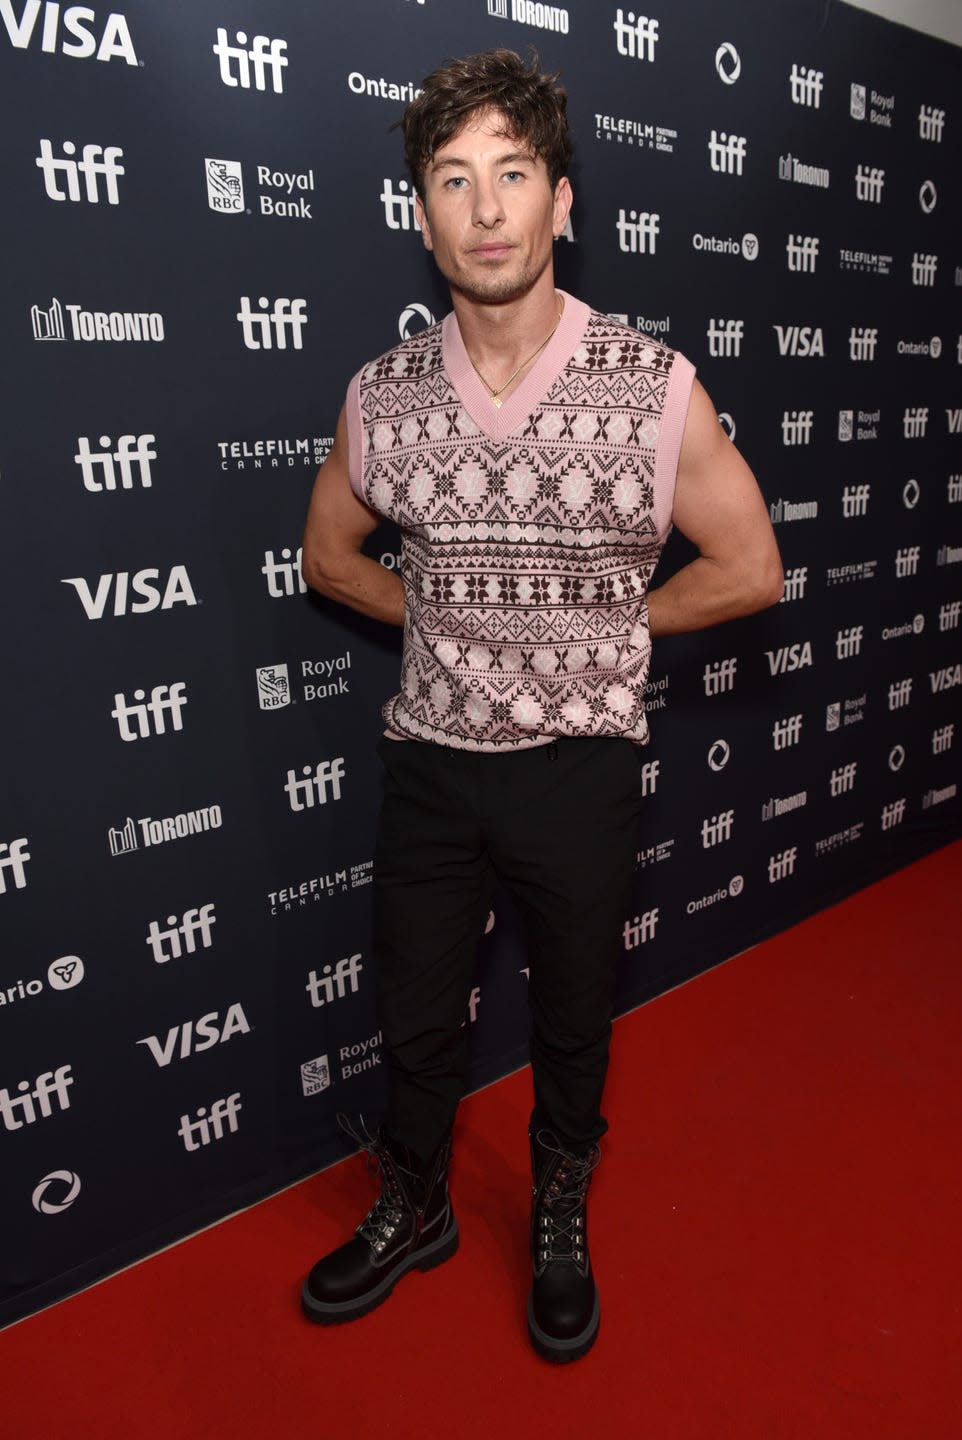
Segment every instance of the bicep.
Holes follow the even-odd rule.
[[[316,477],[310,501],[304,538],[305,554],[316,557],[358,550],[365,539],[380,523],[380,517],[359,499],[350,483],[347,424],[343,407],[337,422],[334,443]]]
[[[742,560],[755,553],[774,547],[774,537],[763,497],[751,469],[720,425],[713,404],[699,381],[694,383],[678,468],[672,511],[673,524],[697,547],[702,555],[722,562]]]

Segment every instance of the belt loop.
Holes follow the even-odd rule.
[[[556,742],[552,741],[547,748],[547,757],[550,762],[556,761],[558,757],[558,751]]]

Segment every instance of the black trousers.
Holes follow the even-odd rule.
[[[505,754],[477,754],[420,742],[383,739],[378,749],[385,766],[385,789],[375,854],[373,912],[377,1007],[391,1085],[385,1125],[390,1136],[427,1160],[450,1130],[464,1088],[469,1044],[466,1016],[480,941],[497,881],[511,893],[523,922],[528,953],[535,1125],[552,1129],[567,1148],[581,1153],[608,1129],[600,1108],[608,1062],[614,973],[636,860],[642,782],[634,745],[621,738],[562,740],[536,749]]]

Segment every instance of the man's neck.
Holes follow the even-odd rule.
[[[553,273],[550,266],[531,289],[520,298],[498,303],[480,303],[458,292],[452,292],[452,302],[464,346],[473,363],[480,368],[492,383],[497,384],[539,346],[558,323],[561,311],[561,299],[554,285]]]

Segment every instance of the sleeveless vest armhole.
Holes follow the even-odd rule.
[[[355,493],[362,502],[366,503],[363,488],[364,452],[364,431],[361,418],[360,399],[360,381],[362,372],[360,370],[349,383],[345,404],[345,409],[348,437],[348,467],[350,483]]]
[[[668,391],[662,418],[655,460],[655,494],[654,517],[659,537],[664,541],[670,529],[675,485],[679,460],[695,373],[695,366],[683,355],[676,350],[669,378]]]

